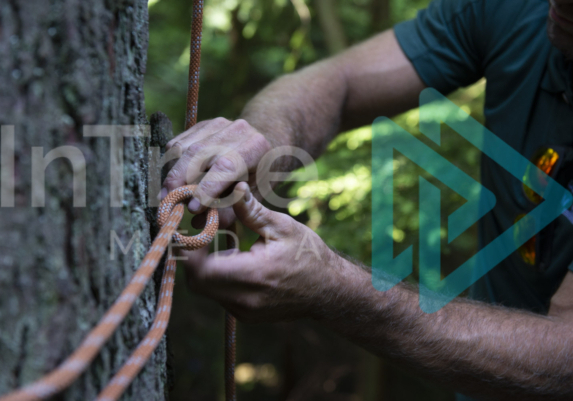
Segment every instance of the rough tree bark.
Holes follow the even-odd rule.
[[[112,303],[128,281],[148,247],[150,235],[149,212],[146,208],[147,144],[142,138],[125,138],[124,167],[125,190],[123,207],[110,207],[110,138],[85,138],[82,131],[85,125],[128,125],[145,123],[142,82],[145,71],[148,29],[146,0],[5,0],[0,3],[0,124],[15,126],[15,207],[0,207],[0,394],[33,381],[55,367],[75,348]],[[156,304],[156,289],[149,285],[129,316],[86,373],[60,397],[67,400],[92,399],[124,361],[150,327]],[[43,147],[45,153],[64,144],[80,148],[86,160],[87,184],[87,208],[72,207],[72,171],[70,163],[64,159],[56,159],[46,169],[46,207],[31,207],[31,147]],[[165,400],[165,345],[163,343],[126,394],[128,399]],[[140,232],[140,239],[125,256],[116,246],[116,260],[110,260],[110,236],[113,230],[126,246],[134,233]]]

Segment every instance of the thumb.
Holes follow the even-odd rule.
[[[266,239],[277,239],[285,235],[286,229],[292,225],[291,219],[286,215],[272,211],[263,206],[252,194],[249,187],[244,181],[235,186],[236,197],[240,199],[234,204],[233,208],[238,220],[242,222],[245,226],[252,230]]]

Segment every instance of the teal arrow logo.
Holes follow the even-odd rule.
[[[556,219],[573,204],[573,195],[554,180],[538,169],[519,153],[434,89],[425,89],[420,96],[420,132],[439,146],[441,134],[441,126],[443,122],[522,182],[526,170],[542,177],[547,185],[541,185],[539,180],[534,180],[531,189],[544,198],[544,202],[442,280],[431,279],[440,276],[441,267],[440,230],[440,190],[424,178],[419,178],[420,207],[419,236],[420,308],[429,314],[437,311],[458,296],[532,237]],[[413,270],[413,246],[394,257],[393,238],[388,233],[393,229],[393,193],[394,150],[399,152],[464,198],[467,202],[448,217],[448,240],[449,244],[495,207],[496,196],[478,182],[406,131],[387,118],[378,118],[373,125],[372,168],[372,228],[373,232],[372,281],[375,288],[380,291],[387,291],[411,274]],[[513,233],[517,227],[522,234],[516,243]]]

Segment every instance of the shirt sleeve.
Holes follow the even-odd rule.
[[[461,87],[467,86],[481,79],[484,75],[483,66],[484,54],[485,0],[435,0],[425,9],[420,11],[415,19],[398,24],[394,28],[395,34],[401,47],[414,66],[422,80],[427,86],[435,88],[443,94],[447,94]]]

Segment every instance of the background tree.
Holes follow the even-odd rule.
[[[140,138],[125,139],[124,166],[125,187],[123,207],[110,208],[110,172],[110,145],[110,138],[86,138],[83,134],[85,125],[130,125],[146,123],[142,85],[148,44],[147,2],[143,0],[104,1],[56,0],[3,1],[0,7],[0,125],[15,125],[15,207],[0,207],[0,394],[31,382],[55,367],[73,350],[118,296],[147,250],[150,237],[150,227],[146,213],[147,154],[145,141]],[[61,398],[70,400],[93,399],[128,356],[151,325],[156,303],[155,289],[150,284],[132,312],[89,369]],[[62,145],[73,145],[82,151],[86,159],[87,185],[87,208],[72,207],[72,169],[67,159],[56,159],[46,170],[46,207],[31,207],[31,147],[43,147],[44,154]],[[159,349],[128,391],[129,399],[164,400],[166,375],[165,362],[165,343]],[[111,260],[110,236],[113,231],[126,246],[135,233],[139,233],[139,239],[125,257],[117,248],[115,260]],[[2,180],[12,173],[3,164]],[[3,126],[3,136],[9,129]]]

